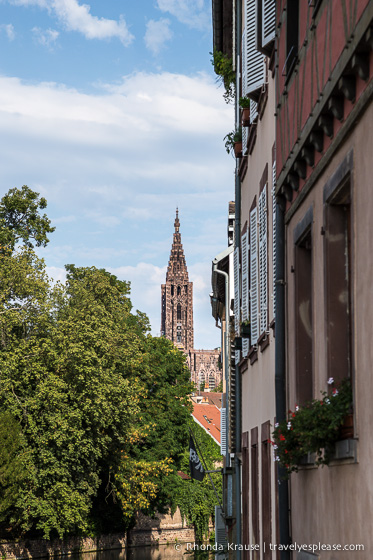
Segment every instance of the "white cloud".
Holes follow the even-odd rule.
[[[50,235],[50,244],[41,252],[49,267],[55,267],[54,277],[65,263],[110,269],[121,278],[132,281],[134,306],[149,315],[155,335],[160,330],[160,286],[164,281],[171,246],[175,208],[179,206],[182,238],[191,280],[195,282],[195,323],[196,345],[202,349],[219,345],[219,331],[214,326],[209,305],[211,259],[226,246],[227,201],[233,197],[234,181],[234,163],[224,150],[223,136],[232,128],[233,109],[225,104],[213,78],[203,74],[188,77],[169,73],[155,74],[136,73],[125,77],[120,84],[101,84],[96,94],[89,95],[55,83],[28,83],[16,78],[0,77],[0,148],[2,155],[0,181],[4,189],[25,184],[48,198],[47,214],[57,226],[56,232]]]
[[[170,13],[182,23],[187,25],[192,28],[203,30],[208,30],[211,25],[211,3],[205,0],[157,0],[158,7],[161,11]]]
[[[48,29],[44,30],[37,27],[34,27],[32,30],[37,41],[37,42],[46,47],[51,49],[54,45],[59,36],[59,32],[52,29]]]
[[[151,20],[147,23],[146,28],[146,33],[144,38],[146,46],[154,55],[157,55],[162,49],[167,41],[171,40],[173,36],[173,33],[170,28],[170,20],[162,18],[157,21]]]
[[[11,24],[1,24],[0,26],[0,30],[5,32],[9,40],[9,41],[13,41],[15,39],[15,35],[14,26]]]
[[[130,32],[124,19],[121,15],[119,21],[104,18],[100,18],[91,14],[89,4],[84,4],[80,5],[77,0],[9,0],[9,3],[20,6],[26,6],[35,5],[50,12],[55,14],[64,27],[69,31],[76,31],[81,33],[88,39],[103,39],[118,38],[124,46],[128,46],[132,41],[134,37]]]

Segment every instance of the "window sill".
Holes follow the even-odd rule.
[[[251,347],[248,354],[248,358],[250,362],[250,365],[253,365],[258,359],[258,353],[257,348],[258,347],[254,346],[252,347]]]

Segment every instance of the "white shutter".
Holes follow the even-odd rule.
[[[242,294],[241,298],[242,304],[242,321],[245,321],[249,319],[249,291],[248,287],[249,279],[248,252],[248,234],[246,230],[241,239],[241,258],[242,290]],[[243,358],[247,356],[249,349],[249,338],[242,338],[242,354]]]
[[[221,408],[221,423],[220,427],[221,431],[221,455],[225,456],[226,454],[226,445],[227,441],[226,436],[227,438],[226,425],[226,408]]]
[[[275,194],[276,180],[276,162],[273,163],[272,174],[272,227],[272,257],[273,279],[273,292],[272,296],[273,304],[273,317],[275,320],[276,298],[276,198]]]
[[[264,55],[256,50],[257,7],[257,0],[245,0],[245,16],[246,38],[246,82],[245,91],[248,96],[261,88],[265,80],[265,68]]]
[[[250,305],[251,327],[251,344],[256,345],[258,337],[258,259],[257,227],[257,208],[255,207],[250,213]]]
[[[252,124],[256,119],[258,115],[258,112],[257,103],[251,100],[250,101],[250,123]]]
[[[235,365],[239,364],[239,363],[241,359],[241,351],[238,349],[236,349],[235,352]]]
[[[234,254],[234,313],[235,333],[238,337],[240,333],[240,294],[239,271],[239,247],[236,247]],[[226,327],[228,330],[228,325]]]
[[[265,46],[275,39],[275,0],[262,0],[262,46]]]
[[[243,32],[242,39],[242,77],[241,81],[242,91],[242,97],[246,96],[247,73],[246,52],[246,27]],[[242,127],[242,152],[244,156],[247,150],[248,132],[248,127]]]
[[[259,278],[260,302],[260,334],[266,331],[268,326],[267,315],[268,317],[268,273],[267,228],[267,185],[265,185],[259,197]]]

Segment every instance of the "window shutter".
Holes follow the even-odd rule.
[[[257,104],[257,103],[251,100],[250,101],[250,123],[252,124],[256,119],[258,115]]]
[[[242,305],[242,321],[245,321],[249,319],[249,297],[248,284],[249,280],[248,253],[248,234],[246,230],[241,239],[241,260],[242,268],[241,266],[242,280],[242,299],[241,297]],[[242,356],[245,357],[247,356],[249,349],[249,338],[242,338]]]
[[[257,238],[257,208],[255,207],[250,213],[250,305],[251,327],[251,344],[256,345],[258,337],[258,261]]]
[[[245,93],[251,98],[253,94],[255,100],[257,97],[257,93],[265,82],[265,69],[264,56],[256,48],[257,7],[257,0],[246,0],[245,5],[245,17],[246,39],[246,78]]]
[[[242,73],[241,82],[242,96],[245,97],[246,95],[247,76],[247,72],[246,41],[246,28],[244,28],[242,36],[241,52],[242,62]]]
[[[226,454],[226,442],[227,442],[226,438],[227,434],[226,429],[226,408],[221,408],[221,427],[220,425],[221,433],[221,455],[225,456]]]
[[[275,0],[262,0],[262,46],[264,47],[268,45],[272,41],[275,39],[275,27],[276,23],[275,18]]]
[[[273,292],[272,296],[273,304],[273,319],[275,319],[276,301],[276,198],[275,194],[276,180],[276,160],[273,164],[272,173],[272,226],[272,256],[273,278]]]
[[[235,333],[237,337],[240,333],[240,294],[239,271],[239,247],[236,247],[234,254],[234,315]]]
[[[266,184],[259,197],[259,279],[260,301],[260,335],[267,330],[268,322],[267,318],[268,312],[268,271],[267,238],[267,186]]]

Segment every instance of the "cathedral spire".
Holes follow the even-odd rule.
[[[166,281],[171,279],[177,284],[176,280],[184,282],[184,281],[188,282],[188,275],[185,257],[182,242],[181,244],[180,223],[178,213],[178,207],[176,210],[176,216],[174,224],[175,230],[173,236],[173,240],[170,257],[167,270]]]
[[[193,348],[194,343],[193,320],[193,283],[189,279],[183,247],[181,240],[179,214],[177,207],[174,225],[173,241],[166,275],[166,283],[162,285],[162,308],[161,331],[162,335],[173,341],[175,345],[187,352]]]
[[[180,224],[180,222],[178,216],[178,208],[176,208],[176,218],[174,223],[175,231],[175,232],[179,232]]]

